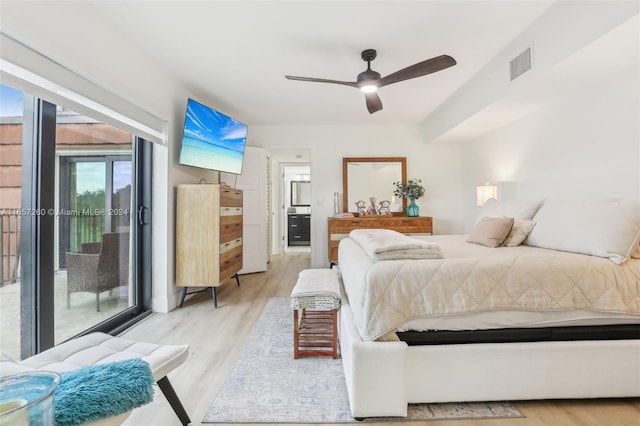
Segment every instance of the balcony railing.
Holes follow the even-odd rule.
[[[1,233],[0,244],[0,286],[15,283],[20,275],[21,229],[21,221],[22,217],[17,210],[15,213],[0,212],[0,229]],[[62,251],[80,252],[82,244],[88,242],[99,242],[105,230],[105,215],[81,211],[68,216],[68,235],[59,235],[62,242]],[[60,268],[65,269],[64,256],[60,256]]]
[[[0,213],[0,232],[1,230],[0,247],[1,258],[0,265],[0,285],[15,283],[19,274],[20,246],[20,236],[21,216],[16,213]]]
[[[89,242],[99,242],[105,230],[105,219],[104,215],[99,215],[88,213],[78,212],[78,214],[69,217],[70,226],[69,229],[69,242],[68,251],[76,253],[81,251],[81,244]]]

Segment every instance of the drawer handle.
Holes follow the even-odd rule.
[[[297,227],[297,225],[296,224],[292,224],[289,226],[293,227]]]

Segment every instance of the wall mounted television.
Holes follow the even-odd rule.
[[[186,110],[182,142],[180,152],[179,164],[237,174],[241,174],[248,126],[232,118],[194,100],[188,99]]]

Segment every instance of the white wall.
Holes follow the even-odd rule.
[[[470,231],[475,215],[475,186],[485,182],[516,181],[516,194],[519,199],[555,198],[578,199],[591,199],[615,197],[640,197],[640,108],[639,104],[640,84],[640,69],[635,66],[592,84],[581,88],[563,99],[469,143],[462,148],[462,181],[464,186],[465,230]]]
[[[327,236],[327,218],[333,215],[333,192],[342,192],[342,157],[371,156],[375,157],[406,156],[408,176],[421,178],[426,188],[425,197],[419,200],[422,216],[434,216],[434,232],[439,234],[450,233],[462,233],[463,221],[460,178],[461,174],[460,148],[453,145],[449,146],[425,145],[420,138],[417,126],[252,126],[251,131],[252,141],[267,149],[271,146],[279,148],[283,146],[311,148],[312,194],[312,267],[328,267]]]

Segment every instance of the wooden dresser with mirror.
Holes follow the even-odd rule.
[[[338,246],[341,239],[346,238],[351,230],[358,229],[371,229],[376,228],[389,229],[409,235],[429,235],[433,233],[432,217],[406,217],[407,199],[399,199],[393,196],[394,182],[400,181],[407,184],[406,157],[349,157],[343,159],[343,212],[349,212],[354,213],[355,217],[328,217],[328,257],[331,265],[338,263]],[[361,200],[370,205],[370,197],[375,197],[377,203],[384,201],[390,201],[391,207],[391,215],[375,215],[357,216],[356,202]]]

